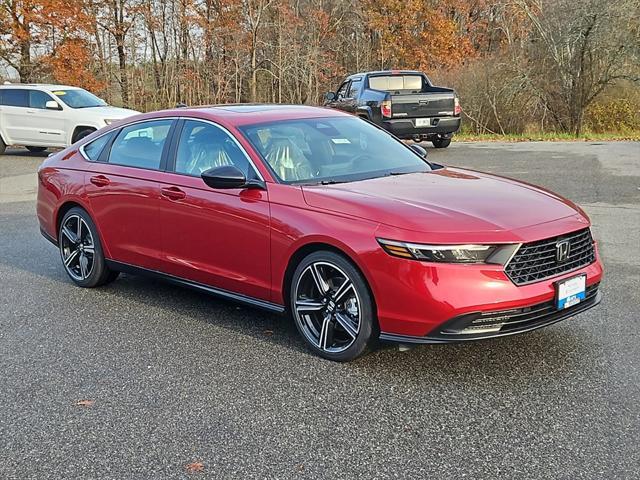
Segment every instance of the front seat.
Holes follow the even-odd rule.
[[[185,163],[182,165],[178,165],[179,170],[190,174],[199,176],[203,172],[212,168],[229,165],[234,165],[227,153],[221,145],[219,139],[212,139],[208,131],[203,131],[202,133],[195,136],[189,146],[189,155],[180,155],[178,163]]]
[[[301,150],[289,138],[281,137],[275,137],[270,140],[266,147],[265,158],[280,179],[287,182],[305,180],[313,178],[313,172],[309,161]]]

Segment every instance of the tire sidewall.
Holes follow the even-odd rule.
[[[352,360],[363,354],[372,346],[376,339],[377,325],[372,297],[365,279],[352,262],[341,255],[328,251],[319,251],[310,254],[303,259],[296,268],[289,287],[289,310],[297,330],[309,349],[320,356],[334,361],[343,362]],[[303,331],[295,311],[296,292],[295,288],[299,278],[307,267],[311,264],[318,261],[322,261],[335,264],[348,276],[353,283],[360,301],[361,324],[359,332],[353,344],[343,352],[335,353],[325,351],[309,341]]]
[[[73,144],[83,139],[88,136],[94,132],[95,132],[95,129],[88,128],[84,129],[83,129],[78,132],[73,140]]]
[[[59,250],[65,272],[74,283],[79,286],[89,288],[94,287],[100,284],[105,276],[107,269],[100,238],[96,227],[89,214],[84,209],[77,207],[73,207],[65,214],[60,224],[58,235],[59,243]],[[76,215],[81,217],[87,225],[93,238],[94,248],[94,262],[91,274],[85,280],[78,280],[72,277],[64,266],[64,258],[62,250],[62,227],[70,217]]]

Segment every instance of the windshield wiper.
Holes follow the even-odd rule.
[[[338,181],[334,179],[328,179],[326,180],[322,180],[320,183],[320,184],[325,185],[329,185],[343,183],[347,183],[344,181]]]

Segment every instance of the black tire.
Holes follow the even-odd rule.
[[[47,147],[35,146],[26,146],[27,150],[31,152],[32,153],[39,153],[43,152],[47,150]]]
[[[307,345],[313,352],[327,359],[340,362],[350,361],[362,355],[374,345],[377,339],[378,330],[373,301],[366,282],[362,275],[348,259],[336,253],[328,251],[317,251],[304,258],[297,267],[293,275],[289,289],[289,308],[297,329]],[[320,288],[318,281],[318,274],[324,288]],[[347,280],[351,282],[346,288]]]
[[[2,155],[4,154],[6,149],[6,145],[1,137],[0,138],[0,155]]]
[[[76,132],[76,133],[72,139],[72,143],[75,143],[91,134],[92,133],[96,131],[94,128],[85,128]]]
[[[451,138],[437,138],[439,139],[434,139],[432,142],[435,148],[446,148],[450,145],[451,141]]]
[[[118,277],[118,272],[110,270],[106,264],[99,236],[93,220],[85,210],[78,207],[73,207],[65,214],[60,224],[58,240],[61,257],[65,270],[73,282],[80,287],[89,288],[97,287],[114,281]],[[78,237],[78,230],[81,235]]]

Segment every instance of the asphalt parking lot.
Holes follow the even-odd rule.
[[[512,338],[458,345],[422,346],[405,353],[388,346],[350,364],[330,363],[307,352],[291,324],[278,317],[156,281],[126,275],[107,287],[94,290],[75,288],[65,275],[56,249],[40,236],[35,215],[36,168],[44,157],[13,150],[0,159],[0,479],[89,478],[523,478],[640,478],[640,143],[455,143],[447,150],[428,149],[432,161],[493,172],[543,185],[578,202],[591,215],[606,267],[601,306],[548,328]],[[187,464],[202,463],[202,472],[188,473]]]

